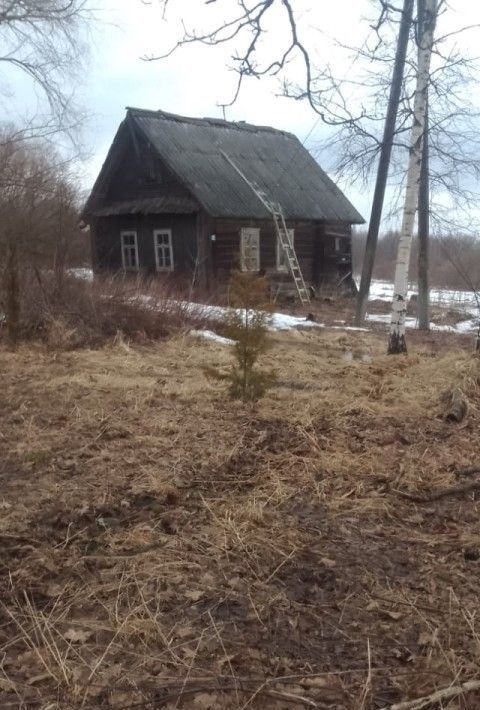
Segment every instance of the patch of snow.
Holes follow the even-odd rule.
[[[304,317],[299,317],[281,313],[273,313],[269,318],[269,328],[274,331],[287,331],[293,329],[325,328],[324,324],[309,320]]]
[[[478,330],[479,324],[478,318],[472,319],[459,322],[455,326],[455,330],[460,333],[469,333]]]
[[[347,326],[343,325],[345,326],[328,326],[330,329],[346,331],[363,332],[369,332],[369,328],[359,327]]]
[[[89,281],[93,281],[93,269],[85,268],[81,268],[74,268],[68,269],[68,273],[76,278],[77,278]]]
[[[474,315],[478,313],[478,309],[475,297],[472,291],[449,289],[431,289],[430,294],[431,303],[440,306],[461,308]],[[380,300],[390,302],[393,297],[393,283],[387,281],[377,280],[372,280],[370,289],[369,300]],[[408,290],[408,295],[409,299],[413,295],[418,295],[418,290],[412,284]]]
[[[478,320],[474,319],[462,321],[454,325],[442,325],[434,323],[431,323],[430,327],[431,331],[457,333],[469,333],[476,330],[478,327]],[[391,318],[390,314],[367,314],[366,321],[388,324],[390,323]],[[418,326],[418,321],[412,317],[407,317],[405,324],[407,329],[416,329]]]
[[[235,341],[228,338],[221,336],[213,331],[209,330],[191,330],[189,333],[190,336],[202,338],[216,342],[222,345],[233,345]]]
[[[325,328],[324,324],[308,320],[304,317],[299,317],[277,312],[271,313],[265,313],[267,324],[270,330],[275,331],[285,331],[296,329]],[[224,322],[232,312],[233,308],[219,306],[209,305],[192,302],[179,302],[175,301],[174,303],[186,312],[211,321]],[[236,312],[241,312],[241,309]],[[148,303],[148,296],[146,300]]]

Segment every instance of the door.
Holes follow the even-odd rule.
[[[257,228],[243,228],[242,227],[240,237],[241,270],[249,272],[258,272],[260,269],[260,230]]]

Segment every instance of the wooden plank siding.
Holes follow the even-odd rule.
[[[322,225],[322,234],[323,254],[320,262],[319,279],[319,284],[326,284],[338,282],[352,273],[352,249],[351,245],[352,233],[352,225],[339,223],[337,224],[326,224]]]
[[[287,227],[294,230],[294,242],[297,255],[305,280],[309,283],[316,286],[326,279],[330,280],[338,277],[337,258],[335,251],[335,236],[341,236],[346,242],[345,255],[351,256],[351,225],[327,225],[311,221],[287,221]],[[276,235],[272,220],[257,221],[253,220],[216,219],[214,227],[215,240],[213,244],[213,264],[214,276],[221,280],[227,278],[230,271],[239,266],[240,244],[240,234],[242,227],[260,228],[260,268],[268,274],[276,272]]]
[[[121,232],[125,230],[136,230],[140,271],[154,273],[156,269],[153,235],[155,229],[170,229],[172,234],[174,273],[190,277],[196,271],[196,283],[203,288],[213,289],[216,282],[223,283],[227,281],[232,270],[240,267],[240,235],[242,227],[260,228],[260,269],[275,281],[288,281],[290,277],[284,272],[277,272],[276,237],[273,220],[252,220],[214,219],[201,210],[197,215],[118,215],[97,218],[91,226],[94,270],[122,270],[121,241]],[[294,230],[295,249],[305,281],[315,287],[328,283],[335,283],[351,271],[351,226],[341,224],[329,225],[311,221],[287,221],[287,227]]]
[[[194,269],[197,256],[197,232],[195,215],[125,215],[99,218],[91,225],[92,241],[92,251],[95,271],[103,270],[118,271],[122,269],[121,240],[121,232],[125,230],[135,230],[137,234],[137,240],[140,271],[151,273],[156,272],[156,265],[154,247],[154,229],[170,229],[172,233],[173,256],[175,273],[190,276]]]

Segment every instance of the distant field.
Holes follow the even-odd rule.
[[[385,357],[385,333],[312,329],[275,334],[267,362],[278,371],[278,385],[254,408],[230,401],[202,373],[203,364],[228,365],[231,356],[226,345],[185,335],[154,345],[130,347],[122,343],[104,349],[54,353],[38,347],[23,347],[15,354],[1,350],[0,569],[0,707],[51,708],[208,708],[215,709],[315,707],[351,710],[380,708],[477,675],[480,658],[477,611],[480,582],[480,511],[474,490],[423,502],[410,500],[477,479],[461,473],[478,463],[480,364],[470,353],[471,342],[446,333],[410,334],[411,356]],[[469,413],[461,424],[445,422],[443,393],[457,386],[469,397]],[[457,707],[479,708],[480,696],[469,695]]]

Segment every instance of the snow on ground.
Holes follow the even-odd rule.
[[[222,345],[233,345],[234,341],[228,338],[219,335],[213,331],[209,330],[191,330],[189,333],[190,336],[195,337],[202,338],[216,342]]]
[[[478,315],[478,309],[474,294],[470,291],[457,290],[451,289],[431,289],[430,294],[430,299],[432,304],[445,307],[455,307],[464,310],[473,315]],[[379,300],[391,302],[393,295],[393,283],[380,280],[372,280],[369,298],[369,300]],[[408,291],[409,298],[413,295],[418,295],[417,289],[411,286]]]
[[[478,328],[478,319],[468,319],[457,323],[454,325],[445,325],[433,323],[429,324],[432,331],[458,333],[467,334],[476,331]],[[366,314],[366,320],[370,322],[382,323],[389,324],[391,318],[390,314]],[[412,317],[406,317],[406,328],[412,329],[416,329],[418,325],[417,319]]]
[[[474,321],[461,321],[463,322],[454,326],[431,323],[430,328],[432,331],[447,332],[468,332],[470,328],[459,331],[458,326],[468,323],[469,324]],[[390,314],[366,314],[366,320],[370,322],[390,324],[391,318]],[[412,317],[407,317],[405,322],[406,328],[411,329],[417,328],[417,319]]]
[[[435,331],[458,333],[466,334],[474,332],[478,329],[478,320],[479,310],[474,294],[470,291],[447,289],[431,289],[431,304],[446,308],[455,308],[464,312],[469,318],[461,321],[453,325],[431,324],[431,329]],[[268,315],[269,327],[273,331],[285,331],[327,327],[331,329],[351,331],[366,331],[368,328],[357,328],[346,326],[344,321],[335,321],[338,325],[330,326],[300,317],[276,312]],[[172,306],[210,321],[223,322],[231,310],[230,308],[184,301],[172,301]],[[372,280],[369,300],[380,300],[386,302],[391,302],[393,295],[393,283],[380,280]],[[229,339],[223,338],[210,330],[193,330],[190,334],[204,338],[214,340],[225,345],[230,343]],[[93,280],[93,270],[86,268],[76,268],[68,270],[72,275],[85,280]],[[390,324],[390,314],[367,314],[366,318],[367,322]],[[417,320],[411,316],[406,318],[406,327],[414,330],[417,326]],[[151,307],[155,307],[150,296],[145,296],[141,298]],[[412,285],[408,292],[409,297],[418,293]]]
[[[171,301],[172,306],[200,318],[215,322],[224,322],[232,312],[233,308],[182,301]],[[309,320],[304,317],[294,316],[278,312],[272,313],[265,313],[267,320],[268,328],[273,331],[286,331],[296,329],[325,328],[324,324]],[[150,300],[147,296],[145,300]]]
[[[431,323],[431,330],[437,331],[467,334],[478,330],[478,321],[479,311],[474,292],[449,289],[432,289],[430,293],[431,304],[445,309],[452,308],[463,311],[466,316],[471,316],[452,325],[446,325]],[[373,279],[371,287],[369,300],[378,300],[390,302],[393,296],[393,283]],[[366,321],[389,324],[390,320],[390,314],[367,314]],[[406,328],[416,328],[418,324],[416,318],[406,317]],[[417,291],[413,287],[408,290],[409,299],[412,295],[417,295]]]
[[[93,270],[88,268],[78,267],[74,268],[68,269],[68,273],[73,276],[77,278],[89,281],[93,281]]]

